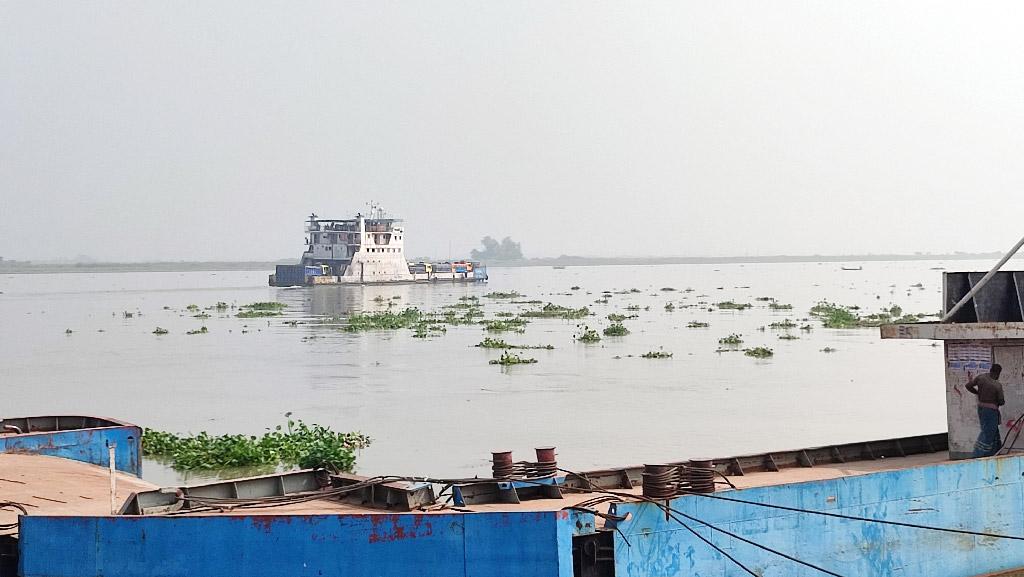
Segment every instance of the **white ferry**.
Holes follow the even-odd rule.
[[[387,217],[380,207],[372,205],[368,217],[360,213],[351,219],[325,219],[311,213],[306,222],[306,249],[297,265],[278,265],[268,281],[271,286],[295,286],[329,284],[371,284],[444,281],[463,282],[481,282],[487,280],[486,266],[475,261],[407,262],[404,249],[405,230],[402,219]]]

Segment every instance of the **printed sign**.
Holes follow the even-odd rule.
[[[991,347],[986,345],[972,344],[949,344],[947,351],[947,358],[948,368],[955,370],[970,371],[986,371],[991,368],[992,360],[992,354]]]

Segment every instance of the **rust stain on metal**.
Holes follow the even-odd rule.
[[[411,515],[413,522],[412,526],[408,532],[400,523],[400,518],[409,518],[409,515],[375,515],[369,516],[373,527],[368,539],[370,543],[383,543],[431,536],[433,532],[432,523],[426,519],[424,514]]]

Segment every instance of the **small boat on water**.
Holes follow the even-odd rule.
[[[864,270],[862,266],[851,267],[847,266],[841,266],[841,270],[848,271],[857,271]]]

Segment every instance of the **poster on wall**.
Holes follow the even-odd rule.
[[[987,345],[975,344],[948,344],[947,359],[949,369],[964,371],[986,371],[991,368],[992,358],[991,347]]]

